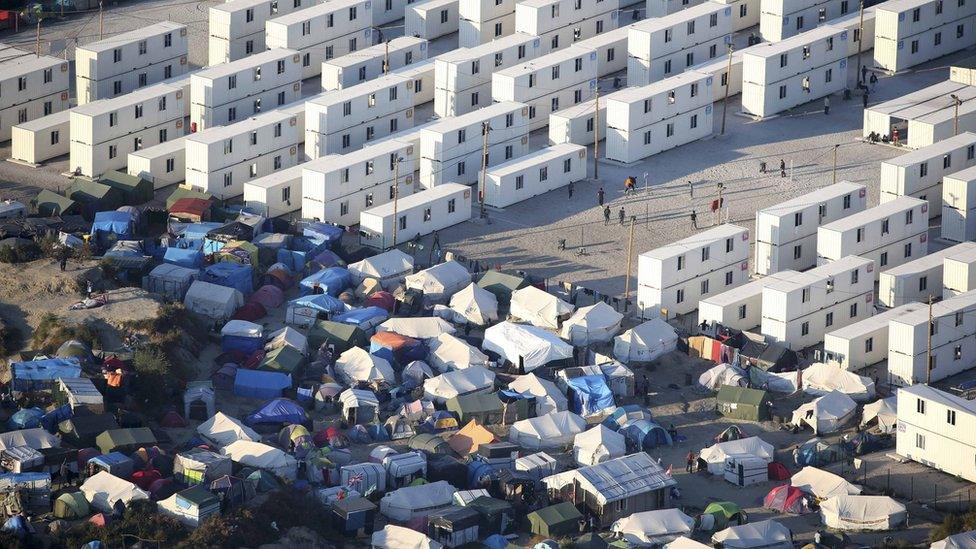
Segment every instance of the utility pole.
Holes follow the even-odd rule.
[[[41,28],[41,19],[39,18],[37,23],[36,38],[36,56],[39,57],[41,56],[41,44],[40,40],[41,32],[40,34]]]
[[[480,208],[480,217],[483,219],[487,217],[485,207],[486,180],[488,153],[488,137],[491,130],[490,126],[488,122],[483,122],[482,129],[483,136],[482,159],[481,181],[479,194]]]
[[[721,213],[723,204],[723,200],[722,193],[723,195],[724,186],[723,182],[718,182],[717,185],[718,196],[717,201],[717,206],[716,210],[717,214],[717,224],[721,224]]]
[[[837,184],[837,172],[836,174],[837,166],[837,158],[838,150],[841,144],[835,144],[833,150],[833,156],[832,179],[832,183]]]
[[[931,383],[932,359],[932,334],[934,326],[932,307],[933,299],[931,293],[928,298],[928,311],[929,321],[928,323],[926,363],[926,384]]]
[[[99,0],[99,40],[103,39],[104,23],[103,4],[102,0]]]
[[[726,127],[726,118],[731,80],[731,70],[733,54],[733,46],[730,42],[728,46],[728,62],[726,74],[726,82],[723,103],[723,112],[720,135],[724,135]]]
[[[598,171],[599,149],[599,142],[600,138],[599,129],[600,120],[599,113],[599,93],[600,95],[599,81],[597,81],[595,93],[595,104],[594,127],[594,181],[599,179]]]
[[[625,276],[624,310],[625,314],[627,312],[629,305],[629,292],[631,275],[633,251],[634,234],[636,223],[636,216],[631,218],[631,223],[629,235],[629,240],[627,262],[627,270]]]
[[[960,98],[956,94],[952,94],[949,96],[953,99],[954,105],[954,136],[959,134],[959,130],[958,126],[959,118],[959,107],[962,102]]]
[[[399,165],[402,158],[398,155],[394,160],[394,179],[393,202],[394,216],[393,214],[394,221],[392,238],[393,238],[392,248],[396,248],[397,242],[397,233],[399,221],[398,218],[398,203]]]
[[[861,73],[862,62],[861,58],[862,52],[864,29],[864,0],[860,0],[859,5],[859,14],[858,40],[857,66],[856,78],[858,82],[863,84]]]

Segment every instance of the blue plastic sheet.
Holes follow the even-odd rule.
[[[53,358],[22,362],[16,362],[11,365],[12,375],[12,386],[14,390],[21,391],[41,390],[46,388],[58,378],[76,378],[81,377],[81,366],[78,358],[72,357],[65,358]]]
[[[239,368],[236,373],[234,389],[235,395],[252,398],[273,398],[281,396],[284,390],[290,388],[292,384],[291,376],[283,373],[254,370]]]
[[[163,261],[167,263],[193,269],[199,268],[203,265],[204,255],[198,248],[189,248],[167,247],[163,256]]]
[[[301,291],[302,295],[310,295],[315,293],[316,285],[323,292],[332,296],[337,296],[352,285],[352,277],[347,269],[340,267],[331,267],[322,270],[307,277],[300,282]]]
[[[243,265],[231,262],[220,262],[204,268],[198,280],[236,289],[242,292],[245,296],[253,293],[253,282],[252,267],[248,265]]]
[[[257,410],[246,417],[245,422],[250,425],[265,424],[300,424],[306,421],[307,417],[305,411],[301,405],[289,399],[283,398],[275,398],[262,406]]]
[[[97,237],[99,233],[116,234],[119,240],[126,240],[132,238],[132,230],[133,218],[131,212],[119,211],[102,211],[95,214],[91,230],[91,235]]]
[[[580,415],[587,416],[608,409],[613,409],[615,405],[613,394],[604,377],[599,375],[589,375],[570,379],[567,383],[569,387],[570,410]]]

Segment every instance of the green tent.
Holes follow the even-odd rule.
[[[181,186],[178,186],[166,200],[166,208],[167,210],[171,209],[174,203],[181,198],[199,198],[209,201],[213,200],[213,195],[207,192]]]
[[[153,433],[149,428],[142,427],[140,428],[128,428],[107,430],[96,437],[96,444],[103,454],[105,454],[116,451],[128,454],[142,447],[150,447],[156,445],[157,441]]]
[[[307,338],[310,350],[318,350],[324,343],[332,343],[335,347],[334,355],[337,359],[340,354],[353,347],[361,347],[368,348],[369,341],[364,331],[356,326],[349,324],[320,320],[310,327]]]
[[[716,402],[716,408],[718,412],[727,417],[749,421],[763,421],[771,418],[770,407],[770,402],[765,391],[728,385],[723,385],[718,392]]]
[[[99,179],[98,182],[119,190],[123,194],[126,205],[136,205],[143,204],[150,201],[154,198],[154,188],[152,183],[137,176],[113,170],[105,172]]]
[[[46,217],[77,214],[80,210],[79,205],[73,200],[69,198],[45,189],[38,194],[35,200],[37,213],[42,216]]]
[[[564,502],[558,504],[542,508],[527,515],[531,533],[548,538],[556,538],[568,536],[579,531],[579,521],[583,516],[571,502]]]
[[[496,393],[489,393],[485,394],[476,394],[460,395],[449,399],[446,403],[446,409],[458,416],[460,423],[465,424],[472,420],[476,420],[480,425],[492,425],[503,424],[503,405]]]
[[[509,307],[512,293],[517,290],[529,286],[529,281],[522,277],[508,274],[493,270],[488,270],[478,282],[478,286],[494,294],[498,302],[499,306]]]
[[[575,540],[569,544],[569,549],[606,549],[610,546],[607,541],[595,533],[588,533],[575,539]],[[625,542],[622,547],[629,547],[629,545]]]
[[[303,366],[306,358],[299,351],[292,347],[287,345],[275,349],[267,353],[265,357],[258,366],[258,370],[270,371],[291,374]]]
[[[79,448],[92,446],[96,444],[97,438],[101,433],[119,429],[119,425],[112,414],[85,414],[75,416],[58,424],[58,429],[64,440]]]
[[[713,515],[715,519],[714,530],[721,530],[726,528],[730,523],[734,521],[738,524],[743,524],[747,522],[748,518],[746,514],[737,504],[727,501],[710,503],[705,509],[703,514]]]
[[[418,450],[433,454],[441,454],[450,455],[454,453],[452,449],[445,438],[437,434],[424,433],[415,435],[408,440],[408,447],[412,450]]]
[[[62,493],[56,500],[53,507],[54,516],[59,519],[71,520],[84,518],[91,514],[89,503],[82,492]]]
[[[96,212],[114,210],[125,205],[124,194],[120,190],[104,184],[79,178],[75,178],[73,183],[66,192],[67,196],[80,204],[86,218],[93,217]]]

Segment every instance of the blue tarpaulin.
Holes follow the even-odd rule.
[[[239,351],[248,356],[255,351],[262,348],[264,343],[263,334],[263,329],[261,325],[242,320],[231,320],[221,328],[221,347],[223,352],[234,351]]]
[[[194,248],[189,248],[167,247],[163,257],[164,262],[170,264],[193,269],[199,268],[203,265],[204,255],[200,249]]]
[[[194,223],[184,226],[181,231],[176,233],[184,239],[198,242],[198,245],[202,245],[202,242],[206,237],[208,233],[223,226],[223,223],[213,222],[203,222],[199,223]]]
[[[355,325],[367,332],[371,332],[374,327],[382,323],[389,318],[389,312],[382,308],[377,306],[372,306],[368,307],[355,309],[342,313],[331,318],[332,321]]]
[[[40,427],[42,418],[45,412],[40,408],[34,407],[19,410],[12,415],[8,421],[8,428],[12,430],[29,429]]]
[[[313,243],[322,244],[327,248],[333,249],[341,241],[344,230],[337,226],[326,223],[318,222],[311,222],[303,229],[303,235],[309,238]]]
[[[266,399],[279,397],[285,389],[291,388],[292,383],[291,376],[288,374],[238,368],[235,376],[234,393],[239,396]]]
[[[252,267],[248,265],[243,265],[231,262],[221,262],[205,267],[198,280],[236,289],[246,295],[250,295],[253,291],[253,284]]]
[[[587,416],[595,414],[603,410],[612,409],[616,407],[612,391],[608,386],[604,377],[599,375],[589,375],[570,379],[567,383],[569,390],[567,396],[570,402],[570,410],[582,416]]]
[[[298,298],[289,302],[289,308],[294,307],[307,307],[331,315],[341,313],[346,310],[346,305],[338,299],[327,294],[316,294]]]
[[[48,388],[58,378],[80,378],[82,370],[78,358],[72,357],[66,358],[53,358],[22,362],[16,362],[11,365],[12,375],[11,383],[14,390],[21,391],[43,390]]]
[[[276,257],[276,262],[284,265],[288,268],[290,272],[295,273],[302,272],[305,268],[307,252],[288,249],[278,249]]]
[[[322,270],[307,277],[300,282],[301,291],[302,295],[308,295],[317,293],[316,286],[323,292],[333,296],[337,296],[352,285],[352,277],[347,269],[340,267],[331,267]]]
[[[97,237],[100,233],[113,234],[117,235],[118,240],[127,240],[132,238],[133,234],[133,217],[131,213],[126,211],[102,211],[95,214],[90,234]]]
[[[283,398],[276,398],[261,406],[259,409],[246,417],[245,422],[250,425],[265,424],[299,424],[304,423],[307,419],[305,411],[301,405],[289,399]]]
[[[46,413],[41,419],[41,424],[45,430],[53,434],[57,432],[59,423],[72,418],[73,416],[73,410],[71,404],[65,404]]]
[[[646,419],[639,419],[628,422],[618,431],[624,435],[629,448],[635,451],[647,451],[662,445],[672,445],[673,441],[667,431],[658,424]]]
[[[314,270],[336,266],[345,266],[344,262],[334,251],[327,249],[318,253],[312,258],[310,268]]]

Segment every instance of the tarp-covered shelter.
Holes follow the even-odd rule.
[[[88,501],[91,507],[105,513],[112,513],[116,502],[121,502],[126,505],[135,500],[149,500],[149,494],[130,482],[117,477],[105,471],[101,471],[88,479],[81,485],[80,490]]]
[[[427,461],[424,453],[417,451],[400,453],[391,453],[385,456],[382,460],[382,464],[387,473],[387,489],[390,490],[410,485],[417,479],[425,479],[427,472]]]
[[[253,268],[249,265],[245,265],[232,262],[221,261],[203,269],[198,280],[238,290],[243,295],[250,295],[253,291]]]
[[[511,315],[535,326],[554,330],[559,328],[561,322],[572,314],[574,306],[547,292],[533,286],[529,286],[516,291],[512,294],[510,310]]]
[[[882,433],[889,434],[894,433],[896,429],[897,417],[897,398],[893,396],[864,405],[860,427],[870,426],[875,422]]]
[[[177,454],[174,459],[173,466],[173,474],[182,484],[191,485],[203,483],[207,486],[214,480],[232,474],[232,463],[229,457],[203,448],[196,447]]]
[[[474,420],[483,425],[496,425],[504,423],[504,407],[497,393],[476,393],[465,395],[459,395],[448,400],[444,405],[447,410],[457,416],[461,423],[467,423]]]
[[[190,285],[183,302],[187,309],[215,321],[221,321],[231,318],[237,309],[244,304],[244,296],[239,290],[207,282],[196,280]]]
[[[155,436],[149,428],[143,427],[138,428],[128,428],[107,430],[96,437],[96,444],[101,451],[106,454],[115,451],[126,453],[131,452],[143,447],[151,447],[156,445],[157,441]]]
[[[368,339],[364,331],[353,325],[338,322],[321,320],[315,322],[309,330],[308,337],[309,349],[314,352],[324,345],[332,345],[334,349],[334,356],[336,357],[353,347],[368,347]]]
[[[591,306],[581,307],[568,319],[562,324],[561,333],[562,338],[577,346],[585,346],[603,342],[609,342],[620,331],[623,315],[604,302],[600,301]]]
[[[451,324],[440,318],[436,317],[422,317],[418,318],[412,317],[399,317],[386,320],[376,328],[377,332],[389,331],[397,333],[404,336],[422,340],[426,340],[436,338],[443,334],[453,334],[456,330]]]
[[[550,413],[563,411],[568,409],[568,402],[565,396],[559,389],[554,382],[537,376],[533,372],[515,378],[509,385],[509,390],[534,397],[536,401],[536,410],[538,415],[545,415]]]
[[[204,255],[201,249],[194,247],[184,248],[171,246],[166,248],[163,257],[164,264],[169,264],[194,270],[195,277],[204,263]]]
[[[378,280],[384,289],[392,289],[399,285],[401,280],[413,272],[414,261],[411,256],[397,249],[392,249],[375,256],[367,258],[349,265],[348,269],[352,276],[354,283],[359,284],[369,277]]]
[[[352,424],[362,424],[374,422],[378,420],[379,402],[375,394],[371,391],[359,389],[346,389],[339,396],[342,408],[342,418]]]
[[[716,399],[716,410],[725,417],[750,421],[764,421],[771,418],[771,403],[765,391],[729,385],[723,385],[719,389]]]
[[[479,536],[479,529],[480,515],[476,510],[465,507],[454,506],[432,513],[428,518],[428,532],[433,540],[443,543],[445,547],[460,547],[470,543],[477,543]]]
[[[658,510],[639,512],[618,520],[611,527],[612,532],[622,537],[630,547],[657,547],[672,541],[679,537],[691,534],[695,523],[694,519],[677,509],[662,509]]]
[[[453,502],[453,494],[457,491],[455,487],[444,481],[439,481],[433,483],[404,487],[386,494],[381,498],[380,507],[381,513],[389,519],[402,522],[422,517],[427,517],[433,512],[450,506]]]
[[[408,442],[408,447],[414,450],[422,450],[428,453],[437,454],[449,454],[453,453],[448,441],[442,436],[438,434],[426,433],[420,433],[410,438]]]
[[[811,466],[806,466],[791,477],[791,485],[821,500],[840,495],[857,495],[861,494],[861,488],[840,476],[828,471]]]
[[[243,466],[266,470],[283,480],[294,481],[297,473],[297,462],[294,457],[279,449],[262,443],[243,440],[238,440],[222,448],[222,454],[229,456],[231,460]]]
[[[324,293],[335,297],[352,286],[352,276],[348,270],[342,267],[330,267],[312,274],[303,279],[299,283],[302,295],[310,295]]]
[[[678,335],[674,328],[661,318],[654,318],[626,331],[622,334],[613,338],[613,354],[616,359],[626,363],[635,363],[650,362],[670,352],[674,351],[677,347]]]
[[[160,294],[166,299],[174,301],[182,301],[198,273],[197,269],[168,263],[164,263],[155,267],[146,277],[143,284],[145,290],[152,293]]]
[[[745,387],[749,385],[749,380],[745,372],[738,368],[729,364],[724,363],[713,366],[700,375],[698,379],[698,384],[708,390],[716,391],[724,386],[739,387]]]
[[[581,417],[569,411],[562,411],[516,422],[510,427],[509,434],[510,441],[528,450],[553,449],[571,444],[577,434],[581,433],[586,427],[586,421]]]
[[[492,443],[495,439],[493,434],[476,421],[472,420],[451,436],[448,440],[448,444],[458,455],[463,457],[475,453],[481,445]]]
[[[157,505],[161,513],[172,517],[189,528],[195,528],[211,516],[219,515],[221,511],[221,504],[219,498],[208,489],[200,486],[195,486],[180,491],[168,498],[158,501]]]
[[[412,529],[393,525],[386,525],[382,530],[374,532],[371,537],[370,544],[372,549],[443,549],[442,544],[432,540],[425,535]]]
[[[831,528],[850,531],[881,531],[894,529],[904,524],[907,519],[907,510],[905,506],[888,496],[838,495],[830,498],[820,504],[821,517],[825,525]]]
[[[300,297],[289,302],[287,307],[285,320],[287,324],[303,328],[309,327],[317,321],[345,311],[348,307],[337,298],[324,293],[322,294],[314,294]]]
[[[235,351],[248,355],[263,347],[264,342],[262,325],[242,320],[230,320],[221,329],[221,348],[222,352]]]
[[[414,360],[426,359],[428,350],[426,345],[422,341],[392,332],[378,332],[370,337],[369,352],[388,361],[392,364],[406,364]]]
[[[478,281],[478,286],[490,292],[495,295],[499,306],[503,308],[509,308],[512,297],[512,294],[516,291],[529,286],[529,281],[523,277],[489,269]]]
[[[485,330],[483,349],[496,353],[504,359],[513,364],[521,367],[523,373],[528,373],[551,362],[573,358],[573,347],[560,339],[552,333],[537,327],[507,322],[501,322]]]
[[[234,393],[239,396],[258,399],[267,399],[279,397],[288,389],[292,387],[292,378],[288,373],[258,370],[251,370],[244,368],[238,368],[235,375],[234,386]]]
[[[214,416],[197,427],[197,433],[205,440],[220,448],[239,440],[257,442],[262,438],[259,434],[239,420],[218,411]]]
[[[0,433],[0,450],[21,446],[27,446],[37,450],[60,447],[60,439],[43,429],[39,428],[22,429],[11,431],[4,433]]]
[[[451,296],[464,288],[471,283],[471,276],[467,269],[455,260],[438,264],[413,274],[406,276],[405,281],[406,288],[421,291],[424,295],[424,301],[429,304],[446,302]]]
[[[81,378],[81,365],[79,360],[73,356],[69,358],[48,358],[29,361],[15,362],[11,364],[11,390],[25,392],[50,390],[58,378]]]
[[[617,407],[612,392],[605,379],[602,375],[585,375],[572,378],[567,380],[567,397],[571,411],[586,417],[608,413]]]
[[[833,391],[838,391],[847,395],[857,402],[865,402],[874,398],[875,394],[875,385],[872,379],[847,370],[836,363],[815,363],[803,370],[801,378],[804,392],[815,395],[824,395]]]
[[[815,434],[822,434],[835,432],[840,429],[852,419],[856,411],[857,405],[855,401],[847,395],[838,391],[833,391],[808,403],[802,405],[793,412],[791,423],[798,426],[809,425],[813,430]]]
[[[286,398],[276,398],[267,402],[245,418],[245,424],[252,425],[270,424],[274,425],[289,424],[298,424],[305,423],[308,419],[303,407],[294,401]]]
[[[704,449],[700,452],[699,459],[705,462],[710,473],[716,475],[724,474],[725,460],[730,457],[754,457],[764,459],[767,463],[773,461],[775,454],[775,448],[770,444],[757,437],[749,437],[743,439],[721,442]]]
[[[443,373],[451,370],[464,369],[474,366],[488,367],[489,357],[465,341],[445,332],[434,339],[429,340],[429,364]]]
[[[58,429],[64,440],[77,447],[90,447],[95,445],[97,436],[106,431],[118,429],[119,426],[113,414],[79,414],[58,424]]]
[[[382,382],[395,385],[396,381],[395,372],[388,361],[372,354],[359,347],[353,347],[343,352],[335,362],[335,372],[339,379],[348,385],[352,385],[358,382],[377,383]]]
[[[626,439],[623,435],[609,429],[603,425],[599,424],[575,436],[573,446],[573,453],[576,463],[581,466],[594,465],[610,459],[622,456],[627,453]]]
[[[713,544],[721,543],[723,548],[732,549],[748,549],[752,548],[773,549],[792,549],[794,546],[791,532],[787,527],[774,520],[767,520],[759,522],[751,523],[730,527],[713,535],[711,540]]]
[[[559,538],[568,536],[578,531],[578,525],[582,515],[571,502],[563,502],[539,509],[528,514],[527,519],[530,526],[529,530],[533,534],[549,538]]]
[[[485,326],[498,320],[498,301],[495,295],[474,283],[473,282],[453,295],[449,305],[451,310],[466,321],[479,326]]]
[[[442,403],[457,396],[491,391],[494,385],[495,373],[482,367],[473,366],[466,369],[447,372],[424,381],[423,385],[425,398]]]
[[[373,333],[378,326],[390,318],[390,314],[386,309],[376,306],[368,306],[361,308],[348,310],[331,317],[334,322],[347,324],[356,327],[367,333]]]
[[[95,241],[104,249],[109,247],[117,241],[126,240],[133,240],[135,233],[133,217],[131,213],[121,211],[113,210],[111,211],[100,211],[95,214],[90,234]]]
[[[969,531],[949,536],[943,539],[930,544],[929,549],[973,549],[976,545],[976,530]]]

